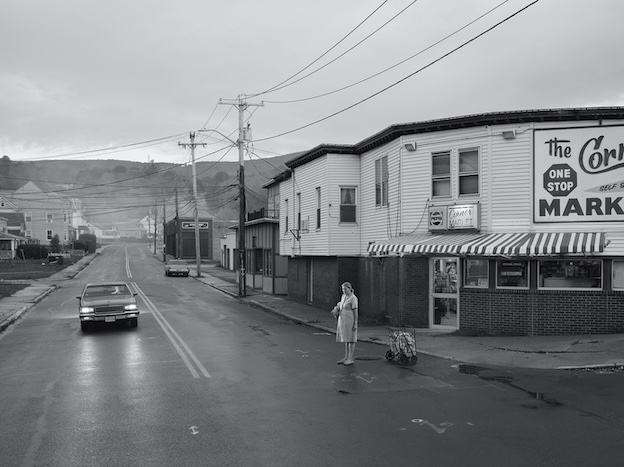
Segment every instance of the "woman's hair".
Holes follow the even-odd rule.
[[[352,286],[350,282],[344,282],[341,287],[346,287],[352,292],[354,291]]]

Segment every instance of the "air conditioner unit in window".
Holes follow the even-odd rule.
[[[300,230],[303,232],[308,232],[309,230],[309,220],[307,219],[303,220],[303,218],[301,222],[301,226]]]

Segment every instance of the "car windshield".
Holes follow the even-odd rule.
[[[167,264],[172,265],[182,265],[186,266],[188,264],[184,261],[180,260],[172,260]]]
[[[89,298],[95,297],[114,296],[118,295],[125,296],[132,295],[126,286],[122,284],[123,285],[103,285],[93,286],[89,287],[85,290],[84,297]]]

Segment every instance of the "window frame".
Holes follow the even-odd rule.
[[[624,260],[621,260],[616,259],[612,260],[611,281],[613,291],[614,290],[624,290]],[[622,278],[623,283],[621,287],[617,285],[616,276],[615,278],[616,272],[616,264],[618,264],[621,263],[622,265]]]
[[[531,269],[529,260],[519,259],[518,260],[514,259],[513,260],[507,259],[497,259],[496,262],[495,281],[495,285],[496,289],[528,290],[530,286],[531,280]],[[525,267],[526,277],[526,285],[519,286],[509,285],[508,284],[504,285],[499,284],[500,273],[500,269],[501,263],[505,262],[512,263],[524,263]]]
[[[317,197],[316,218],[316,230],[320,230],[321,228],[321,187],[317,187],[316,190]]]
[[[463,281],[464,287],[469,288],[474,288],[485,289],[489,288],[489,282],[490,272],[489,267],[490,263],[488,259],[476,258],[469,258],[464,261],[464,268]],[[468,267],[471,262],[478,263],[485,263],[485,283],[470,284],[468,281],[470,277]]]
[[[357,186],[340,186],[339,189],[339,224],[357,224]],[[349,204],[343,203],[344,198],[342,193],[347,190],[353,190],[353,203]],[[352,211],[353,220],[342,220],[346,217],[346,213]]]
[[[458,196],[472,196],[480,194],[480,152],[478,147],[473,147],[471,148],[464,148],[458,149],[458,173],[457,178]],[[462,154],[472,153],[476,152],[476,169],[462,172]],[[462,192],[462,178],[467,178],[470,177],[476,177],[476,192]]]
[[[431,153],[431,197],[437,199],[452,197],[453,190],[452,189],[452,150],[447,150],[445,151],[437,151]],[[437,158],[441,158],[443,157],[448,158],[448,173],[435,173],[436,164],[433,162]],[[436,185],[443,182],[448,182],[448,194],[436,194]]]
[[[605,272],[605,264],[603,260],[595,258],[587,259],[575,259],[569,258],[567,259],[545,259],[537,261],[537,272],[539,280],[538,285],[538,290],[575,290],[596,291],[600,291],[604,290],[605,284],[604,276]],[[554,286],[548,286],[542,285],[542,267],[545,262],[575,263],[590,262],[598,263],[600,268],[600,273],[599,277],[600,285],[599,287],[586,287],[560,286],[562,285]],[[543,278],[543,280],[554,278],[555,279],[565,279],[565,277],[557,276],[550,276],[547,278]],[[566,269],[569,265],[565,265]],[[570,278],[574,276],[566,276]]]
[[[388,157],[387,155],[375,160],[375,203],[376,207],[387,207],[389,204],[388,198],[389,180]]]
[[[285,215],[285,231],[283,232],[288,233],[289,231],[289,199],[287,198],[284,199],[285,207],[285,211],[284,209]]]

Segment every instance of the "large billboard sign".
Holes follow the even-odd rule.
[[[534,161],[533,165],[534,197],[534,222],[540,223],[592,222],[615,221],[624,222],[624,126],[598,126],[592,127],[568,129],[534,130]]]

